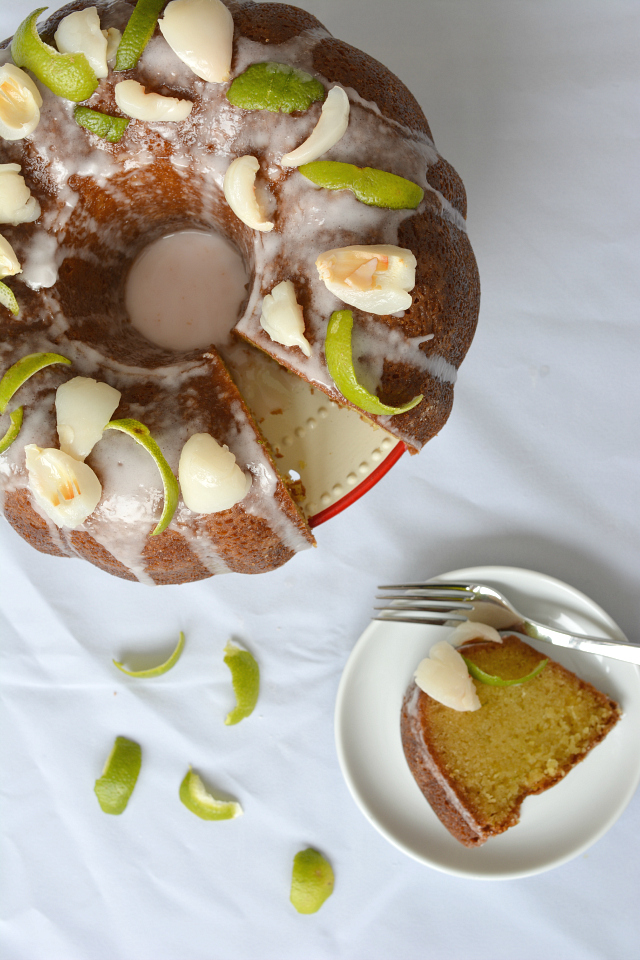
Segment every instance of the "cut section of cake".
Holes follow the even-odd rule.
[[[440,820],[457,840],[469,847],[476,847],[518,823],[524,797],[547,790],[565,777],[611,730],[621,716],[617,703],[550,658],[533,680],[505,685],[473,680],[480,703],[480,709],[453,709],[433,699],[412,681],[405,695],[401,717],[401,733],[404,752],[414,778]],[[471,642],[459,648],[460,654],[491,678],[509,681],[530,676],[545,657],[513,635],[501,642]]]

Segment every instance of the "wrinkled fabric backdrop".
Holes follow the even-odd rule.
[[[481,315],[476,339],[459,375],[451,421],[417,458],[406,455],[361,501],[317,529],[318,544],[275,573],[250,579],[232,575],[182,587],[150,588],[117,580],[77,561],[49,558],[29,549],[3,521],[0,525],[2,638],[0,943],[5,960],[361,960],[404,958],[623,960],[637,958],[640,796],[596,845],[560,868],[531,878],[491,883],[445,875],[410,859],[381,837],[357,808],[340,773],[334,742],[333,713],[338,682],[351,650],[370,619],[376,585],[477,564],[511,565],[541,571],[576,586],[601,605],[629,636],[640,640],[639,486],[639,252],[640,6],[630,0],[521,0],[350,0],[301,0],[333,33],[383,61],[410,87],[425,110],[439,150],[460,171],[469,196],[468,225],[483,281]],[[144,770],[125,816],[103,816],[92,791],[115,734],[141,742]],[[292,855],[307,845],[323,850],[336,871],[335,893],[317,915],[300,917],[288,902]],[[234,699],[221,652],[230,636],[250,647],[262,666],[262,694],[254,716],[233,729],[222,722]],[[244,804],[245,816],[230,824],[204,824],[181,807],[176,790],[189,764]],[[137,684],[115,671],[110,659],[171,650],[182,629],[188,642],[179,666],[155,683]],[[34,5],[28,0],[0,6],[0,36],[8,36]]]

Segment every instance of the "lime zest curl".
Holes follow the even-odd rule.
[[[16,439],[20,431],[23,418],[23,408],[22,406],[14,410],[10,415],[10,425],[4,435],[0,440],[0,453],[4,453]]]
[[[81,53],[61,53],[41,39],[37,31],[36,22],[39,15],[49,8],[43,7],[37,9],[20,24],[11,42],[11,52],[14,63],[19,67],[26,67],[46,86],[56,95],[74,102],[83,101],[91,97],[98,85],[98,80],[85,55]]]
[[[424,190],[413,182],[395,174],[369,167],[360,168],[352,164],[335,161],[314,161],[300,166],[298,171],[318,186],[332,190],[350,190],[360,202],[368,205],[391,209],[415,209],[424,197]]]
[[[155,536],[163,532],[171,521],[176,510],[179,498],[179,486],[177,480],[157,443],[152,436],[147,426],[132,418],[124,418],[108,422],[104,429],[113,429],[124,433],[131,437],[151,455],[155,461],[161,476],[164,492],[164,506],[160,520],[150,535]]]
[[[43,352],[26,355],[11,366],[5,373],[0,381],[0,414],[4,412],[14,393],[32,376],[40,370],[50,365],[60,363],[70,365],[71,361],[67,358],[58,354]]]
[[[471,676],[484,684],[492,686],[504,687],[522,684],[531,680],[538,676],[542,671],[548,662],[548,658],[540,661],[532,671],[523,677],[507,680],[501,678],[483,671],[479,666],[465,656],[461,654]]]
[[[199,775],[190,767],[179,788],[179,796],[182,803],[186,806],[188,810],[202,819],[216,821],[233,819],[243,814],[241,804],[234,800],[218,800],[207,791]]]
[[[353,314],[348,310],[339,310],[332,314],[328,325],[325,343],[325,353],[328,370],[337,387],[344,397],[360,409],[367,413],[385,415],[396,415],[404,413],[415,407],[423,399],[422,394],[403,405],[396,407],[385,404],[361,385],[357,379],[353,363],[352,342]]]
[[[180,657],[184,648],[185,640],[185,635],[181,630],[178,643],[169,658],[161,664],[155,667],[136,671],[125,668],[122,663],[113,659],[114,665],[122,672],[134,678],[149,678],[159,676],[165,674],[176,664]]]
[[[159,15],[165,4],[166,0],[138,0],[122,35],[116,54],[115,71],[119,72],[135,68],[141,55],[154,32]]]
[[[130,121],[130,118],[112,116],[90,108],[79,106],[74,111],[74,118],[77,124],[95,135],[112,143],[118,143],[122,137]]]
[[[232,683],[237,703],[233,710],[229,712],[225,720],[225,725],[234,725],[250,715],[253,711],[258,700],[260,684],[260,670],[257,662],[251,653],[238,647],[229,641],[224,648],[224,661],[231,671]]]

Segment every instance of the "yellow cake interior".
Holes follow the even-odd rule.
[[[458,712],[433,701],[428,712],[428,728],[432,751],[470,808],[493,826],[500,828],[524,795],[545,789],[564,775],[608,730],[619,716],[614,703],[555,662],[550,662],[537,677],[525,683],[508,687],[493,686],[474,680],[482,707],[474,712]],[[461,652],[486,672],[504,679],[522,678],[533,670],[543,656],[515,638],[508,638],[503,645],[488,643],[461,648]]]

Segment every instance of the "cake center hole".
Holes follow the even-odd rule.
[[[221,235],[193,229],[169,234],[148,245],[133,262],[126,281],[125,303],[131,324],[148,340],[166,349],[181,352],[225,343],[238,318],[240,308],[246,297],[248,278],[243,259],[235,248]]]

